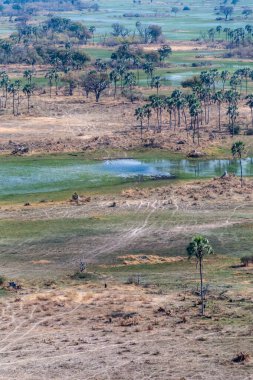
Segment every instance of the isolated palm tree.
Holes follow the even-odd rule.
[[[95,38],[94,34],[96,30],[96,27],[93,25],[89,27],[89,31],[92,35],[92,36],[93,46],[94,44],[94,36]]]
[[[201,314],[203,317],[205,310],[205,306],[204,302],[205,298],[203,284],[203,261],[204,257],[210,254],[213,254],[213,249],[208,240],[208,239],[200,235],[196,235],[198,236],[193,237],[187,248],[186,248],[189,259],[193,257],[195,257],[197,265],[199,265],[200,285],[201,310]]]
[[[51,69],[45,74],[45,78],[49,79],[48,80],[49,85],[49,89],[50,99],[52,95],[52,89],[54,77],[54,71],[55,70]]]
[[[239,158],[240,166],[240,172],[241,188],[242,186],[242,178],[243,174],[242,169],[242,156],[245,151],[245,144],[241,141],[237,141],[232,145],[231,150],[234,159],[235,158]]]

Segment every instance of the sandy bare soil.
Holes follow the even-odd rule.
[[[107,290],[102,279],[98,285],[72,285],[71,288],[45,290],[40,292],[23,290],[11,299],[1,302],[0,345],[1,362],[0,366],[1,380],[14,379],[95,379],[99,380],[116,379],[142,379],[177,380],[188,379],[219,380],[227,378],[235,380],[252,379],[252,359],[244,363],[233,363],[232,359],[242,351],[251,353],[252,341],[252,327],[246,323],[249,311],[239,309],[238,304],[241,295],[227,294],[228,298],[216,296],[217,304],[211,319],[201,319],[197,317],[198,309],[195,297],[187,293],[159,294],[156,289],[145,289],[131,285],[117,285],[106,280]],[[231,326],[223,323],[222,318],[233,318],[240,318],[240,327],[235,324]]]
[[[4,114],[1,119],[0,133],[1,137],[1,149],[12,149],[13,144],[9,144],[10,140],[14,143],[27,144],[32,150],[43,151],[59,151],[80,149],[84,145],[84,141],[95,136],[111,135],[118,131],[130,128],[129,119],[132,119],[132,106],[127,102],[123,102],[103,101],[98,104],[94,104],[93,100],[87,100],[83,97],[68,97],[60,96],[51,101],[48,97],[34,98],[34,106],[29,115],[24,111],[19,117],[15,117],[9,114]]]
[[[88,237],[76,236],[67,240],[61,248],[59,240],[54,248],[60,248],[60,252],[54,252],[46,246],[34,245],[33,241],[27,242],[32,245],[19,245],[18,250],[23,262],[7,267],[4,262],[3,274],[18,276],[28,274],[30,280],[20,280],[23,288],[16,292],[8,289],[8,296],[0,300],[1,319],[0,324],[0,376],[2,380],[19,379],[31,380],[44,379],[60,379],[133,380],[137,379],[178,380],[248,380],[252,379],[253,362],[252,337],[252,311],[253,291],[248,285],[246,293],[239,286],[250,282],[245,280],[244,272],[251,277],[252,267],[235,269],[236,287],[214,287],[208,298],[207,318],[199,318],[198,298],[192,291],[165,290],[152,283],[142,286],[131,285],[117,281],[110,275],[99,275],[94,282],[83,283],[66,275],[54,282],[53,274],[62,270],[63,252],[67,252],[68,260],[72,261],[81,255],[77,248],[91,253]],[[116,196],[99,196],[87,202],[80,199],[78,203],[73,202],[33,205],[29,207],[1,207],[1,218],[9,220],[43,220],[86,217],[93,218],[121,213],[125,210],[140,213],[144,209],[146,217],[138,224],[119,234],[115,230],[111,236],[92,237],[91,246],[98,255],[123,247],[139,238],[149,239],[155,235],[160,242],[163,237],[168,245],[168,232],[176,238],[190,227],[192,233],[216,228],[242,222],[240,213],[233,219],[219,219],[218,209],[227,209],[231,218],[236,210],[242,207],[246,210],[250,208],[253,192],[251,180],[245,180],[243,191],[237,177],[196,182],[176,186],[171,185],[156,189],[129,189]],[[148,219],[153,213],[168,209],[176,217],[179,210],[202,210],[205,206],[205,212],[216,208],[216,219],[210,224],[197,225],[192,222],[168,228],[167,221],[160,230],[149,228]],[[148,256],[143,262],[143,258],[128,255],[121,258],[124,266],[135,265],[137,273],[139,264],[164,263],[164,259],[158,256]],[[31,280],[31,274],[36,272],[43,276],[49,265],[52,269],[51,280]],[[232,361],[241,352],[248,354],[246,362],[238,363]],[[166,265],[182,262],[182,256],[166,260]],[[116,201],[116,207],[110,207],[112,201]],[[53,261],[60,255],[59,263]],[[196,281],[195,276],[192,280],[193,288]]]
[[[61,95],[51,99],[43,93],[42,95],[33,97],[31,112],[27,114],[25,102],[22,102],[21,112],[19,116],[15,117],[11,115],[11,110],[3,113],[1,117],[0,134],[1,138],[0,145],[0,152],[11,153],[17,145],[29,147],[29,153],[36,153],[84,151],[115,149],[128,150],[141,147],[152,148],[159,148],[181,153],[186,155],[196,148],[208,153],[214,148],[230,145],[231,139],[226,126],[227,120],[225,107],[222,111],[222,131],[217,127],[216,108],[213,113],[214,117],[208,126],[201,127],[199,145],[196,138],[193,143],[192,133],[186,131],[183,123],[180,129],[169,128],[169,115],[164,112],[162,133],[155,133],[156,119],[154,113],[148,130],[145,122],[142,141],[140,134],[140,127],[134,116],[135,108],[140,106],[140,102],[132,103],[122,98],[115,100],[111,97],[103,96],[100,103],[96,104],[93,98],[87,99],[83,96],[76,95],[72,97]],[[249,112],[245,105],[241,104],[240,114],[241,124],[245,127],[249,126]],[[251,136],[247,136],[247,148],[251,148],[252,144]]]

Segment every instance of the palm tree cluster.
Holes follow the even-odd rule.
[[[248,95],[248,81],[253,78],[253,72],[248,68],[243,68],[231,74],[227,71],[220,72],[216,69],[201,72],[200,76],[191,81],[187,81],[187,84],[183,83],[183,87],[189,86],[193,92],[184,92],[180,90],[175,90],[168,96],[159,96],[157,86],[157,94],[150,96],[148,103],[143,106],[136,109],[135,114],[137,120],[140,121],[141,133],[141,138],[143,137],[144,123],[147,120],[146,130],[150,129],[150,123],[151,115],[154,113],[156,121],[154,132],[161,132],[166,123],[170,129],[179,129],[182,127],[189,132],[192,132],[193,143],[200,140],[200,129],[208,126],[214,114],[217,115],[217,126],[220,133],[222,129],[222,114],[227,117],[227,121],[226,125],[233,136],[237,131],[237,122],[239,115],[239,104],[240,100],[246,99],[246,104],[250,108],[251,114],[251,121],[253,127],[253,95]],[[167,123],[164,121],[164,112],[168,113],[168,119]]]
[[[213,42],[216,40],[217,41],[225,41],[229,44],[228,45],[229,48],[233,47],[237,47],[241,46],[250,45],[253,43],[253,26],[249,24],[245,25],[245,27],[233,28],[226,27],[224,28],[220,25],[219,25],[215,28],[211,28],[206,32],[208,33],[202,33],[202,37],[209,40]]]
[[[22,97],[22,93],[24,94],[27,100],[27,110],[29,113],[30,107],[30,101],[33,94],[35,90],[35,86],[32,80],[34,73],[30,70],[24,70],[23,76],[27,82],[23,83],[21,80],[17,80],[11,81],[8,75],[5,71],[0,72],[0,89],[2,90],[2,94],[0,98],[0,108],[7,108],[9,97],[12,105],[12,112],[15,117],[19,114],[19,109],[21,102]]]

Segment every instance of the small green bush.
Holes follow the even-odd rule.
[[[230,126],[229,124],[228,129],[231,135],[237,135],[239,134],[241,129],[239,125],[234,125],[234,128],[231,124]]]
[[[253,135],[253,128],[251,128],[247,129],[248,130],[244,133],[249,136],[252,135]]]
[[[76,272],[75,274],[70,277],[73,279],[78,280],[82,280],[91,281],[96,279],[97,278],[95,274],[94,273],[86,272]]]
[[[252,265],[253,261],[253,255],[249,256],[245,256],[241,257],[241,258],[240,260],[242,264],[246,267],[251,263]]]

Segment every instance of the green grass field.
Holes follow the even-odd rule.
[[[249,5],[246,0],[241,0],[237,5],[233,16],[235,20],[230,22],[220,22],[216,21],[216,16],[214,12],[214,7],[220,3],[207,0],[198,1],[194,0],[189,0],[186,5],[190,6],[190,11],[183,11],[183,6],[175,2],[170,3],[154,0],[151,4],[148,0],[144,0],[139,4],[133,4],[132,0],[127,0],[123,2],[119,2],[115,0],[101,0],[99,3],[99,11],[91,13],[86,12],[80,13],[70,12],[72,13],[61,13],[65,16],[76,20],[83,21],[88,25],[95,25],[97,29],[97,34],[101,34],[110,33],[111,25],[115,22],[119,22],[123,24],[129,29],[133,30],[137,21],[147,24],[157,24],[161,26],[164,32],[165,36],[171,40],[189,40],[198,38],[201,32],[207,30],[220,24],[223,26],[233,24],[233,27],[240,27],[249,23],[252,19],[245,20],[241,14],[244,7]],[[177,6],[180,10],[176,16],[170,12],[173,6]],[[126,13],[139,14],[141,17],[123,17]]]

